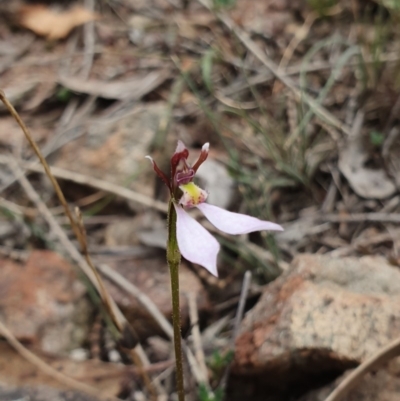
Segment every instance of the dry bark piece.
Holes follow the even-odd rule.
[[[63,39],[76,27],[90,21],[97,19],[98,17],[95,13],[80,6],[76,6],[72,8],[58,12],[44,5],[23,5],[17,12],[19,23],[22,26],[32,31],[39,36],[43,36],[51,40]]]
[[[0,259],[0,291],[1,295],[0,310],[0,317],[2,321],[13,333],[19,339],[34,344],[44,351],[55,353],[61,353],[80,346],[86,337],[91,306],[85,296],[85,288],[76,278],[72,267],[60,256],[53,251],[32,251],[26,263],[22,264],[6,259]]]
[[[287,382],[297,382],[313,375],[317,375],[334,370],[343,370],[368,358],[383,346],[400,335],[400,272],[380,257],[346,258],[336,259],[321,255],[305,255],[297,256],[288,272],[268,286],[256,307],[248,314],[243,322],[237,343],[234,373],[242,375],[255,374],[271,384],[280,380]]]

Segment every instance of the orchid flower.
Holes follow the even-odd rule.
[[[228,234],[246,234],[251,232],[263,230],[274,231],[282,231],[283,229],[280,225],[243,214],[231,212],[216,206],[206,203],[208,193],[192,181],[198,169],[208,156],[209,148],[209,143],[204,144],[198,159],[191,167],[187,161],[189,152],[182,141],[178,141],[178,145],[171,159],[171,175],[170,179],[162,172],[150,156],[146,156],[152,163],[154,170],[169,188],[173,205],[176,211],[176,237],[180,253],[191,262],[205,267],[212,274],[218,277],[217,268],[217,257],[220,247],[218,241],[199,223],[184,210],[195,207],[201,211],[204,215],[217,229]]]
[[[199,157],[192,167],[188,162],[189,152],[182,141],[178,141],[178,145],[171,159],[171,174],[170,179],[159,168],[150,156],[145,156],[151,161],[155,171],[168,187],[171,195],[168,211],[168,217],[167,262],[170,270],[172,303],[172,317],[173,322],[177,389],[179,401],[185,401],[185,395],[181,339],[179,287],[179,268],[181,255],[193,263],[201,265],[214,275],[218,277],[217,268],[217,257],[220,247],[219,243],[206,229],[187,213],[185,209],[197,207],[216,228],[228,234],[243,234],[261,230],[272,230],[279,231],[283,228],[277,224],[265,221],[246,215],[230,212],[221,208],[205,203],[208,193],[192,182],[198,169],[208,156],[209,148],[209,143],[204,144]]]

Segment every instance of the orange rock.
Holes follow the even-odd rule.
[[[78,346],[84,339],[87,332],[87,323],[90,311],[90,305],[85,296],[85,288],[76,278],[72,266],[58,254],[50,251],[37,250],[31,253],[26,263],[22,264],[6,259],[0,260],[0,318],[19,340],[26,341],[40,347],[44,351],[55,353],[67,351]]]

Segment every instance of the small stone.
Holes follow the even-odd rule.
[[[77,361],[84,361],[88,359],[89,359],[89,351],[83,348],[78,348],[73,350],[69,353],[69,356],[72,360]]]

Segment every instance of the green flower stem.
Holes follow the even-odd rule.
[[[172,301],[172,312],[174,335],[175,358],[177,382],[177,388],[179,401],[184,401],[185,399],[183,371],[183,364],[181,340],[180,312],[179,297],[179,268],[181,257],[177,242],[176,231],[176,227],[177,217],[172,198],[169,203],[168,216],[168,229],[167,252],[167,262],[170,270]]]

